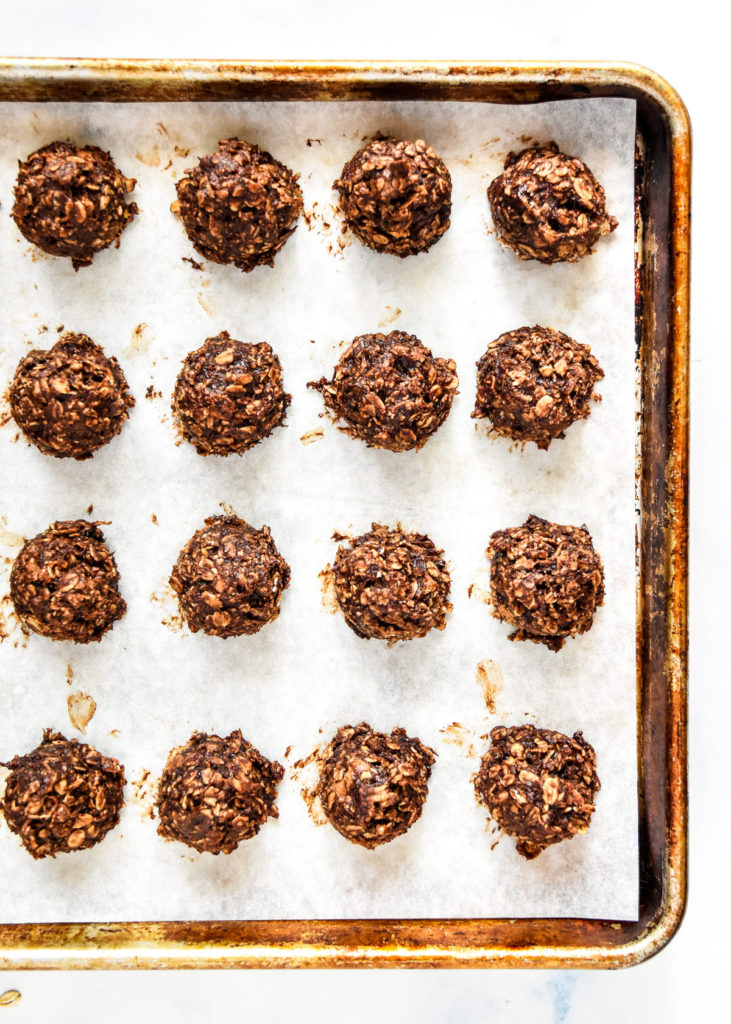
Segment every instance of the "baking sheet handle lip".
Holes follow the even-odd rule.
[[[0,970],[117,970],[226,969],[347,968],[538,969],[618,969],[636,965],[656,954],[666,943],[649,934],[645,939],[626,946],[609,949],[602,947],[529,946],[501,948],[421,946],[406,945],[389,947],[347,946],[314,947],[293,945],[277,946],[266,944],[238,947],[227,945],[203,949],[186,946],[167,948],[131,945],[115,950],[106,949],[75,951],[45,948],[37,956],[27,950],[17,956],[7,955],[0,958]]]
[[[144,969],[275,968],[299,967],[334,968],[362,967],[509,968],[590,968],[613,969],[639,964],[660,951],[676,931],[682,917],[683,905],[673,900],[677,913],[668,913],[666,905],[655,918],[635,939],[612,946],[512,943],[472,947],[451,943],[426,942],[422,944],[403,942],[355,945],[337,941],[326,943],[287,941],[275,945],[267,941],[231,941],[230,930],[236,922],[209,922],[210,926],[225,925],[227,936],[210,942],[162,941],[157,939],[115,942],[117,929],[122,935],[145,926],[145,922],[91,926],[109,934],[109,942],[90,947],[84,940],[85,925],[62,926],[74,933],[77,946],[73,943],[35,948],[22,944],[2,951],[0,969]],[[638,922],[600,921],[604,929],[635,929]],[[442,922],[430,920],[422,923],[434,927]],[[389,921],[378,921],[373,924],[388,926]],[[471,922],[466,919],[459,923],[467,928]],[[303,931],[312,922],[302,921]],[[403,925],[404,921],[393,921],[393,925]]]
[[[101,81],[123,76],[138,81],[142,74],[151,82],[161,82],[186,73],[195,76],[192,82],[252,81],[287,82],[309,81],[314,74],[321,84],[358,78],[368,85],[378,81],[391,82],[410,78],[416,81],[449,82],[457,86],[462,81],[475,84],[481,77],[493,83],[549,85],[562,84],[627,90],[639,97],[643,96],[662,107],[670,117],[690,128],[688,112],[677,91],[660,74],[638,63],[602,61],[573,62],[519,61],[503,62],[399,61],[353,61],[308,60],[291,62],[277,61],[248,61],[153,58],[114,58],[0,57],[0,80],[17,78],[22,75],[73,78],[90,82],[96,77]]]
[[[661,898],[653,916],[640,937],[623,949],[624,965],[643,962],[661,951],[679,931],[687,905],[687,851],[688,799],[687,776],[687,719],[689,460],[690,233],[690,207],[692,155],[692,130],[688,112],[678,93],[661,76],[641,68],[645,77],[644,94],[665,122],[671,177],[669,201],[670,213],[668,256],[669,290],[667,308],[667,357],[669,361],[669,399],[667,432],[667,457],[664,467],[667,484],[667,514],[665,534],[668,579],[665,645],[666,758],[665,845]]]

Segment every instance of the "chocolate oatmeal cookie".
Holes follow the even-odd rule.
[[[565,261],[574,262],[591,253],[597,241],[617,228],[617,220],[608,214],[604,190],[588,167],[578,158],[560,153],[554,141],[542,146],[528,148],[517,154],[510,153],[505,162],[505,171],[490,183],[487,193],[498,239],[525,260],[534,259],[547,264]]]
[[[86,643],[98,641],[126,613],[126,604],[119,592],[119,575],[113,554],[107,546],[99,524],[82,520],[55,522],[49,528],[25,543],[14,561],[10,578],[10,595],[17,615],[24,627],[50,639]]]
[[[234,340],[224,331],[187,356],[177,379],[172,402],[173,412],[184,436],[201,455],[218,455],[241,454],[258,443],[283,423],[292,396],[284,392],[281,366],[277,356],[266,342],[255,344]]]
[[[377,251],[403,257],[426,251],[439,240],[450,225],[452,177],[440,158],[423,140],[409,141],[390,138],[377,138],[357,152],[345,166],[340,177],[333,186],[340,194],[340,203],[346,224],[363,244]]]
[[[28,754],[16,756],[4,766],[9,772],[2,802],[2,811],[10,830],[19,836],[24,848],[36,859],[87,849],[97,845],[119,823],[125,782],[124,767],[115,759],[104,756],[86,743],[66,739],[60,734],[47,729],[39,746]]]
[[[594,799],[600,787],[594,750],[578,731],[571,738],[561,733],[528,725],[511,727],[499,726],[490,731],[491,745],[473,779],[478,800],[484,804],[503,832],[517,839],[517,852],[527,859],[533,859],[547,847],[587,831],[595,808]]]
[[[70,258],[75,270],[90,265],[95,254],[115,243],[118,247],[121,233],[138,211],[136,203],[126,203],[126,194],[134,189],[135,179],[127,178],[118,170],[109,153],[95,146],[79,147],[70,143],[56,141],[38,150],[19,165],[12,216],[17,226],[26,239],[50,255]]]
[[[170,578],[170,584],[178,597],[182,613],[192,633],[202,630],[207,634],[224,638],[255,633],[278,616],[282,594],[289,584],[291,570],[278,551],[267,526],[257,530],[235,515],[209,517],[182,549]]]
[[[602,605],[604,597],[604,575],[601,557],[595,552],[588,528],[559,525],[531,515],[522,526],[498,531],[492,534],[487,553],[492,562],[490,579],[495,617],[515,627],[511,640],[528,640],[546,645],[553,651],[561,650],[567,638],[590,630],[596,609]]]
[[[426,636],[431,629],[445,629],[447,615],[453,610],[449,599],[451,580],[443,555],[428,536],[396,529],[374,523],[370,532],[349,541],[349,545],[338,547],[332,571],[335,595],[346,622],[359,637],[382,639],[392,642]]]
[[[436,753],[416,738],[409,738],[403,728],[394,729],[390,735],[374,731],[368,724],[362,723],[355,727],[345,726],[340,729],[319,758],[319,779],[315,793],[328,820],[338,832],[351,842],[372,849],[404,834],[421,815],[428,792],[428,783]]]
[[[296,175],[267,152],[236,138],[220,140],[217,152],[201,158],[195,168],[189,169],[177,184],[177,199],[171,206],[172,211],[180,216],[189,238],[198,252],[207,259],[220,264],[233,264],[247,273],[260,265],[273,266],[274,258],[294,231],[303,207],[303,199]]]
[[[202,853],[229,854],[242,842],[255,836],[269,817],[279,817],[275,803],[278,785],[285,772],[279,763],[267,760],[237,729],[224,738],[212,734],[195,733],[186,744],[171,751],[160,779],[157,796],[157,809],[160,821],[158,832],[163,838],[177,840]]]
[[[575,421],[590,416],[590,400],[599,400],[593,389],[604,374],[588,346],[581,344],[564,334],[549,328],[536,326],[520,328],[503,334],[490,344],[477,365],[477,384],[476,405],[471,417],[489,419],[495,432],[520,442],[535,442],[539,449],[548,449],[552,440],[564,437],[566,429]]]
[[[344,419],[350,434],[366,442],[369,446],[397,452],[421,448],[447,418],[459,384],[454,361],[434,357],[418,338],[400,331],[387,334],[369,334],[357,337],[339,359],[331,381],[324,377],[307,385],[321,392],[326,406],[335,419]]]
[[[83,334],[67,333],[48,350],[32,350],[19,362],[9,392],[9,398],[12,415],[26,438],[43,453],[60,458],[88,459],[101,447],[109,443],[121,430],[136,400],[128,392],[127,380],[116,359],[107,357],[101,347]]]

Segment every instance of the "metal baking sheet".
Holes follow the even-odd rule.
[[[369,930],[376,936],[383,934],[383,928],[387,928],[387,934],[396,934],[400,929],[407,929],[411,927],[411,931],[408,935],[408,944],[415,946],[415,952],[412,958],[418,961],[422,958],[419,952],[419,939],[424,937],[419,935],[423,928],[427,928],[427,934],[432,936],[444,933],[445,923],[432,921],[425,925],[424,923],[404,922],[399,926],[397,922],[389,923],[360,921],[355,928],[355,935],[361,929],[361,940],[356,943],[352,953],[352,959],[358,963],[360,957],[369,962],[369,949],[371,949],[371,956],[378,955],[373,948],[373,943],[366,940]],[[455,950],[456,961],[474,961],[476,950],[481,949],[479,963],[492,962],[496,953],[494,946],[484,942],[484,921],[478,924],[473,920],[459,923],[460,933],[465,935],[464,944],[454,943],[461,947]],[[211,963],[210,957],[215,955],[216,948],[220,956],[222,962],[233,956],[228,939],[221,939],[220,929],[224,929],[222,933],[230,938],[231,932],[226,930],[233,927],[233,923],[228,923],[216,925],[208,923],[195,926],[189,926],[194,932],[199,928],[206,930],[209,937],[204,943],[206,951],[200,955],[201,962]],[[326,940],[321,953],[321,963],[328,963],[331,954],[328,950],[337,939],[344,925],[352,926],[352,923],[329,924],[320,922],[316,923],[310,922],[308,926],[308,932],[311,928],[312,934],[327,935],[331,938]],[[279,90],[287,90],[288,85],[295,90],[295,94],[302,99],[302,90],[305,86],[305,79],[299,79],[293,84],[287,80],[293,76],[284,74],[277,79],[275,69],[270,69],[271,75],[269,82],[272,91],[265,93],[259,93],[257,98],[264,98],[269,97],[284,98]],[[493,71],[491,75],[487,69],[481,72],[484,89],[481,98],[510,98],[501,89],[505,89],[507,83],[505,78],[501,80],[497,71]],[[155,936],[160,937],[162,930],[163,934],[169,928],[183,928],[188,926],[171,926],[149,925],[147,926],[115,926],[115,928],[127,928],[127,935],[140,934],[134,930],[138,928],[146,929],[146,934],[151,938]],[[421,85],[426,95],[433,99],[432,90],[439,90],[440,82],[439,76],[432,71],[431,76],[426,70],[422,72]],[[351,70],[352,74],[349,80],[346,74],[342,80],[341,88],[345,88],[345,83],[349,81],[351,88],[355,90],[355,94],[361,94],[357,91],[368,87],[369,74],[366,69],[362,69],[362,74],[359,80],[355,81],[354,74],[355,70]],[[480,78],[480,71],[476,69],[465,77],[469,83],[469,87],[464,89],[458,96],[453,95],[447,98],[465,98],[473,99],[477,98],[472,87],[477,84]],[[312,72],[309,78],[312,83],[316,83],[311,86],[311,95],[316,95],[321,99],[321,86],[326,80],[326,73],[325,69],[320,69],[321,74],[318,78],[317,69],[308,69]],[[649,292],[648,285],[656,282],[650,272],[654,267],[647,267],[646,262],[641,274],[641,297],[645,303]],[[289,923],[282,923],[257,924],[256,929],[260,928],[270,935],[276,934],[277,927],[286,932]],[[534,927],[533,935],[540,936],[543,929],[547,928],[548,922],[522,922],[520,928],[525,928],[529,925]],[[290,954],[282,951],[282,944],[274,942],[270,952],[271,958],[275,961],[280,957],[286,957]],[[250,922],[248,923],[234,923],[240,929],[239,934],[244,935],[250,932],[255,926]],[[577,932],[590,928],[592,924],[602,925],[607,923],[575,922]],[[260,75],[256,80],[252,80],[251,86],[256,93],[259,89],[259,85],[265,80]],[[647,523],[650,529],[657,524],[652,523],[652,515],[643,517],[643,523]],[[646,766],[644,757],[641,764],[641,788],[646,775],[644,771]],[[231,83],[225,80],[225,75],[219,84],[224,93]],[[399,81],[397,76],[393,76],[395,84],[393,85],[394,95],[399,93]],[[143,85],[145,76],[141,75],[136,78],[135,86]],[[294,955],[306,962],[308,958],[301,950]],[[128,77],[118,68],[119,75],[118,84]],[[521,98],[537,98],[537,95],[530,95],[530,88],[525,89],[526,94]],[[383,963],[389,962],[389,951],[383,950]],[[200,98],[200,94],[187,92],[187,98]],[[540,938],[532,941],[533,948],[537,949],[540,945]],[[489,80],[496,89],[491,91],[485,87]],[[645,476],[643,472],[643,500],[648,493],[644,486]],[[646,467],[645,451],[643,448],[643,471]],[[407,82],[413,85],[415,81],[412,76],[408,76]],[[645,167],[648,161],[648,150],[645,146]],[[641,317],[644,324],[644,307],[641,302]],[[390,72],[384,71],[384,78],[387,79],[392,76]],[[340,71],[333,72],[336,79],[340,80]],[[348,96],[353,93],[344,93],[340,91],[339,97]],[[430,948],[434,949],[434,942],[425,944]],[[99,78],[103,80],[103,73],[98,68]],[[90,925],[89,936],[93,935],[94,929]],[[647,511],[647,504],[643,501],[643,511]],[[150,92],[147,98],[153,98],[155,92]],[[119,92],[114,98],[125,98]],[[641,559],[641,570],[647,563]],[[165,959],[165,953],[160,951],[160,947],[158,947],[161,956]],[[108,92],[103,98],[113,98]],[[647,419],[647,399],[644,403]],[[641,684],[640,691],[641,698],[643,695],[643,687]],[[551,93],[551,88],[556,89],[555,85],[549,87],[549,96]],[[544,955],[544,963],[551,958]],[[400,81],[402,85],[406,78],[402,76]],[[647,217],[642,226],[647,227]],[[182,93],[174,98],[183,98]],[[165,947],[170,951],[170,947],[164,942]],[[498,923],[492,923],[493,926],[500,927]],[[377,947],[382,944],[382,940],[377,943]],[[620,930],[621,929],[611,928],[615,932]],[[562,927],[566,927],[568,923],[564,922]],[[534,82],[533,88],[540,83]],[[645,714],[641,702],[641,711]],[[646,716],[640,721],[646,722]],[[110,86],[103,86],[105,91]],[[244,961],[247,962],[247,957],[243,956]],[[205,92],[208,96],[208,85]],[[278,954],[273,946],[277,946]],[[567,951],[563,955],[570,956]],[[569,943],[565,943],[566,947],[569,948]],[[10,98],[20,98],[18,95]],[[166,83],[170,87],[170,80]],[[669,917],[665,913],[665,920]],[[639,649],[642,651],[642,642]],[[45,926],[36,926],[41,929]],[[437,953],[436,960],[440,959]],[[642,841],[642,828],[640,837]],[[34,929],[29,929],[30,934]],[[134,98],[142,98],[135,95]],[[251,98],[249,94],[245,98]],[[446,98],[443,95],[438,98]],[[649,158],[653,158],[651,152]],[[561,931],[561,925],[557,929]],[[175,959],[175,953],[171,957]],[[261,963],[261,959],[255,962]],[[584,73],[589,75],[589,71]],[[557,922],[553,922],[554,927]],[[273,927],[274,932],[270,932]],[[320,930],[325,929],[325,933]]]

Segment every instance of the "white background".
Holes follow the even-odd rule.
[[[17,1021],[85,1021],[103,1015],[105,1021],[202,1021],[215,1018],[314,1021],[498,1021],[560,1024],[688,1020],[713,1012],[726,1014],[725,982],[729,901],[722,866],[727,867],[730,842],[725,726],[731,705],[724,629],[731,604],[724,584],[730,568],[726,532],[731,485],[724,416],[731,360],[723,299],[728,292],[726,261],[728,134],[725,120],[726,34],[717,23],[717,8],[705,0],[687,5],[616,1],[610,5],[525,0],[513,6],[463,0],[398,4],[393,0],[371,0],[367,5],[281,0],[275,5],[221,0],[209,6],[189,0],[154,4],[133,0],[121,6],[80,0],[73,4],[37,0],[28,6],[0,3],[0,51],[9,56],[192,57],[229,58],[632,60],[655,69],[676,87],[690,109],[695,138],[693,266],[691,620],[691,892],[685,923],[669,947],[647,964],[622,972],[290,972],[5,974],[2,987],[21,989],[22,1002],[0,1012]]]

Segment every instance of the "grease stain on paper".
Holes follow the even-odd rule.
[[[299,439],[303,445],[309,445],[319,440],[324,437],[324,432],[322,428],[317,428],[304,433]]]
[[[7,528],[7,518],[4,516],[0,516],[0,545],[4,547],[13,548],[21,548],[25,542],[24,537],[17,533]]]
[[[474,742],[477,738],[474,732],[458,722],[453,722],[452,724],[439,730],[441,734],[444,738],[443,742],[447,744],[454,745],[466,758],[476,759],[478,756]]]
[[[28,635],[23,629],[9,594],[4,594],[0,599],[0,643],[12,638],[12,646],[21,649],[26,647],[29,639]]]
[[[95,700],[91,696],[80,691],[77,691],[68,695],[67,702],[69,719],[74,728],[83,734],[86,732],[86,728],[96,712],[97,706]]]
[[[161,161],[159,149],[157,145],[153,145],[147,150],[135,152],[135,157],[138,161],[146,166],[153,167],[159,167]]]
[[[322,597],[322,605],[326,611],[333,615],[338,613],[340,609],[336,593],[332,566],[329,564],[317,575],[320,581]]]
[[[393,324],[402,314],[401,308],[388,305],[384,306],[384,314],[378,324],[378,328],[384,328]]]
[[[149,331],[148,323],[142,322],[137,324],[133,331],[129,344],[122,350],[125,357],[131,358],[137,355],[146,355],[154,338]]]
[[[503,688],[503,678],[502,671],[498,663],[490,659],[485,659],[476,665],[476,680],[481,689],[487,710],[491,714],[497,713],[497,699]]]
[[[150,598],[151,603],[158,603],[162,606],[163,616],[160,620],[161,624],[176,633],[184,633],[185,623],[176,594],[167,580],[160,583],[157,589],[151,593]]]
[[[314,824],[319,827],[328,823],[328,819],[324,812],[320,797],[315,793],[319,780],[321,757],[327,744],[320,744],[305,758],[297,761],[290,769],[290,776],[296,783],[301,783],[301,796],[307,808],[308,813]]]
[[[155,799],[157,788],[157,779],[152,776],[150,770],[143,768],[137,778],[131,781],[132,801],[143,818],[154,820],[155,814]]]

